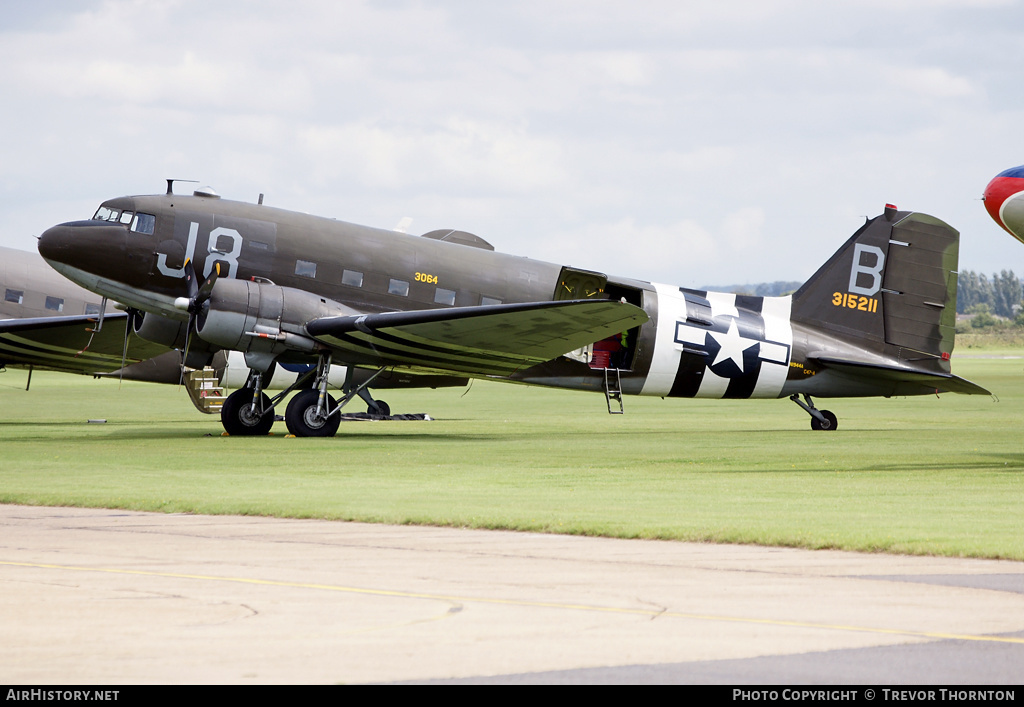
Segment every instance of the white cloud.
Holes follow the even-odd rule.
[[[581,230],[557,233],[547,244],[548,258],[560,263],[598,270],[610,275],[647,279],[683,286],[703,286],[714,280],[714,273],[724,265],[730,275],[739,273],[730,265],[760,253],[764,247],[761,231],[765,216],[759,209],[746,207],[730,213],[707,215],[707,220],[683,219],[667,224],[638,222],[636,217],[627,217],[613,223],[598,223]],[[769,272],[755,269],[766,280],[778,279]],[[720,280],[718,284],[731,284],[734,280]]]
[[[1024,62],[1024,9],[1017,4],[963,0],[827,4],[801,1],[709,3],[527,2],[502,5],[453,2],[155,2],[108,1],[83,4],[25,4],[0,31],[0,131],[0,197],[5,213],[0,242],[26,244],[22,235],[83,214],[66,212],[117,194],[159,190],[165,177],[192,177],[211,184],[226,197],[251,198],[264,191],[273,204],[386,227],[411,214],[418,233],[434,227],[465,228],[512,252],[648,279],[693,284],[807,277],[856,228],[859,214],[876,214],[887,200],[935,213],[963,231],[963,266],[990,270],[1024,257],[974,201],[991,175],[1024,160],[1013,152],[1024,111],[1012,68]]]
[[[898,69],[892,72],[891,79],[897,87],[916,92],[924,96],[939,98],[955,98],[973,95],[976,90],[969,80],[951,74],[942,68],[938,67],[914,67]]]
[[[435,190],[460,185],[472,192],[490,191],[531,192],[562,178],[559,158],[559,144],[530,136],[524,128],[451,117],[442,123],[413,130],[400,126],[349,124],[334,126],[310,126],[299,130],[299,143],[310,166],[310,173],[321,180],[356,179],[368,187],[395,190],[413,188]]]

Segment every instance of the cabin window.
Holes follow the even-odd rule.
[[[485,296],[481,296],[481,305],[486,306],[497,305],[502,303],[502,300],[496,298]]]
[[[92,303],[87,303],[85,306],[85,315],[99,315],[101,311],[100,304]]]
[[[311,278],[316,278],[317,263],[313,262],[301,260],[296,260],[295,275]]]
[[[456,293],[455,291],[443,288],[437,288],[435,292],[434,301],[436,303],[444,305],[454,305]]]
[[[345,270],[344,269],[342,277],[342,284],[355,287],[362,287],[363,283],[363,273],[357,271]]]
[[[5,301],[14,303],[19,304],[23,303],[24,292],[16,290],[10,289],[6,289],[5,296]]]
[[[409,290],[409,282],[396,279],[391,279],[389,284],[388,293],[390,294],[402,296],[408,296]]]
[[[45,308],[52,311],[61,312],[63,311],[64,303],[64,299],[62,298],[47,296],[45,302]]]
[[[155,228],[155,216],[150,214],[140,213],[136,213],[131,226],[132,231],[144,234],[153,235]]]

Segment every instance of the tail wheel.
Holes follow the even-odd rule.
[[[253,389],[243,388],[234,392],[225,399],[221,411],[221,421],[226,432],[232,436],[264,436],[268,434],[274,423],[274,413],[268,397],[262,392],[256,406],[252,405],[254,401]]]
[[[838,424],[836,416],[831,411],[825,410],[820,410],[821,415],[826,419],[822,421],[813,416],[811,418],[811,426],[812,430],[827,430],[831,431],[837,429]]]
[[[329,394],[326,398],[327,409],[317,413],[319,394],[319,390],[304,390],[295,394],[286,409],[285,420],[290,433],[298,437],[330,437],[335,435],[340,423],[340,415],[336,414],[326,417],[326,412],[336,407],[336,402]]]

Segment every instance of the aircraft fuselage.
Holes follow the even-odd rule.
[[[188,316],[173,304],[185,291],[184,259],[191,259],[198,277],[205,278],[219,265],[222,277],[266,280],[281,286],[307,290],[365,313],[552,300],[557,294],[563,269],[560,265],[489,250],[252,204],[202,196],[160,195],[116,198],[102,204],[113,213],[132,214],[112,222],[89,220],[55,226],[42,236],[39,250],[55,268],[82,286],[140,310],[183,321]],[[631,279],[609,277],[600,296],[624,299],[646,310],[652,322],[626,334],[628,361],[621,361],[623,393],[681,397],[779,397],[789,373],[792,343],[788,297],[750,297],[693,291]],[[603,389],[603,373],[579,361],[562,359],[516,373],[513,378],[522,382],[594,390]],[[135,227],[140,213],[152,217],[152,234]],[[688,308],[699,313],[688,319]],[[699,354],[682,358],[683,351]]]
[[[183,322],[188,316],[178,305],[188,290],[186,261],[190,261],[199,280],[218,270],[220,276],[314,293],[336,315],[429,310],[565,300],[599,299],[628,302],[642,309],[650,321],[583,350],[520,369],[505,378],[511,381],[588,390],[606,389],[606,368],[620,369],[622,393],[668,397],[773,398],[801,393],[826,397],[934,393],[950,377],[948,360],[952,345],[952,305],[955,310],[956,232],[935,218],[892,210],[865,225],[799,292],[802,317],[794,317],[794,298],[749,296],[700,291],[591,272],[498,252],[476,237],[455,232],[450,243],[442,231],[419,237],[258,205],[198,194],[190,196],[170,194],[107,200],[93,219],[54,226],[40,237],[39,252],[59,271],[82,286],[143,311]],[[921,296],[887,287],[886,258],[902,257],[891,249],[909,245],[894,238],[899,226],[905,233],[929,232],[939,245],[931,246],[935,287]],[[436,373],[465,372],[439,358],[424,357],[428,363],[407,365]],[[353,353],[343,362],[366,366],[377,365],[376,348],[369,346],[363,354]],[[899,321],[916,318],[913,307],[922,307],[930,320],[901,333]],[[282,360],[311,360],[313,351],[290,351]],[[883,301],[893,311],[892,325],[882,319]]]

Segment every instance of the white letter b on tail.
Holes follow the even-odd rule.
[[[848,291],[860,295],[871,296],[877,293],[881,288],[882,278],[881,274],[884,266],[885,256],[883,252],[879,247],[857,243],[854,247],[854,255],[849,284]],[[872,266],[864,265],[862,261],[865,253],[875,254],[876,263]],[[872,281],[870,287],[865,287],[857,283],[861,274],[869,275]]]

